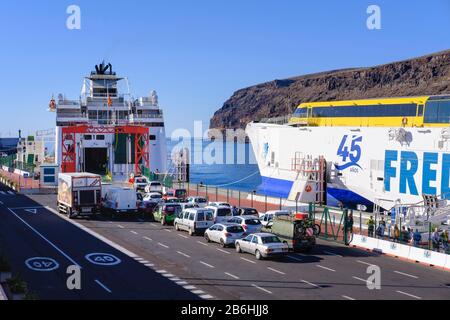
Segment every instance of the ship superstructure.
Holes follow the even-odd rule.
[[[68,100],[61,93],[56,100],[52,99],[50,103],[50,110],[56,112],[56,128],[55,161],[60,167],[61,172],[88,172],[115,177],[126,177],[133,173],[140,174],[147,169],[152,172],[163,173],[167,171],[167,157],[165,132],[163,112],[159,106],[157,93],[153,90],[148,97],[132,98],[128,88],[125,93],[120,92],[120,83],[124,83],[128,87],[127,79],[121,78],[114,72],[111,64],[102,63],[95,66],[95,70],[84,80],[80,100]]]

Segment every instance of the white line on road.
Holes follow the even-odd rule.
[[[292,256],[286,256],[289,258],[296,261],[300,262],[304,261],[302,259]]]
[[[156,270],[156,272],[162,274],[167,273],[167,271],[165,270]]]
[[[121,225],[118,225],[116,226],[122,229],[126,228],[125,227]]]
[[[328,271],[335,272],[337,271],[335,270],[321,265],[316,265],[317,267]]]
[[[267,269],[277,273],[280,274],[285,275],[285,273],[283,272],[270,267],[267,268]]]
[[[317,288],[321,288],[320,286],[313,283],[305,280],[301,280],[301,282],[302,282],[309,285]]]
[[[269,294],[273,294],[272,292],[268,290],[258,286],[256,284],[252,284],[252,286],[260,290]]]
[[[204,294],[206,293],[202,290],[193,290],[195,291],[190,291],[193,293],[197,295]]]
[[[150,267],[154,267],[154,264],[148,263],[149,264],[145,264],[145,266]]]
[[[191,285],[187,285],[187,286],[182,287],[187,290],[193,290],[198,289],[196,287]]]
[[[139,234],[135,231],[130,231],[130,233],[137,235]]]
[[[177,235],[183,238],[187,239],[190,238],[186,236],[181,234],[179,234]]]
[[[355,299],[345,295],[342,295],[343,298],[349,300],[354,301]]]
[[[182,286],[184,285],[186,285],[189,284],[185,281],[178,281],[176,282],[175,283]]]
[[[197,241],[197,243],[202,245],[205,246],[209,246],[207,244],[199,241]]]
[[[418,279],[418,277],[410,274],[405,273],[398,271],[394,271],[394,273],[398,273],[397,274],[412,278],[417,279]]]
[[[199,261],[200,263],[210,268],[215,268],[215,267],[209,264],[202,261]]]
[[[95,282],[106,291],[109,293],[112,293],[112,291],[102,283],[98,280],[96,278]]]
[[[253,261],[245,258],[241,257],[241,259],[247,262],[254,264],[255,264],[257,263]]]
[[[188,256],[190,255],[184,253],[180,251],[177,251],[177,253],[187,258],[191,258],[191,256]]]
[[[207,300],[205,299],[209,300],[214,298],[214,297],[208,294],[204,294],[206,295],[201,295],[200,298],[202,299],[204,299]]]
[[[168,229],[164,229],[164,231],[171,233],[172,231]]]
[[[143,239],[150,241],[152,241],[154,240],[148,237],[144,236]]]
[[[225,274],[237,280],[241,279],[239,277],[227,272],[225,272]]]
[[[365,279],[359,278],[360,277],[353,276],[353,279],[366,283],[369,282]]]
[[[169,246],[166,245],[159,242],[158,241],[158,245],[167,249],[169,249]]]
[[[402,294],[415,299],[420,300],[423,298],[407,293],[406,293],[402,291],[396,291],[397,293]]]
[[[11,191],[8,191],[8,194],[13,195],[15,195],[15,193]]]
[[[355,261],[358,262],[358,263],[370,266],[374,265],[374,264],[366,262],[359,260]]]
[[[9,211],[34,232],[51,246],[55,249],[61,254],[65,257],[71,262],[75,265],[81,267],[79,264],[63,251],[49,240],[43,235],[33,227],[24,220],[12,210],[9,207],[8,209]]]
[[[216,249],[221,252],[226,254],[230,254],[231,253],[222,249],[218,248]]]
[[[334,256],[339,257],[344,257],[342,255],[336,254],[332,252],[327,251],[323,251],[325,254]]]

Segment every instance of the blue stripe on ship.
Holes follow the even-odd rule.
[[[365,205],[369,208],[373,207],[373,203],[367,199],[352,191],[348,190],[333,188],[328,188],[328,204],[334,206],[338,205],[338,201],[344,204],[345,207],[351,208],[355,208],[359,204]],[[292,181],[285,180],[265,177],[262,177],[262,184],[258,188],[258,192],[266,195],[272,197],[277,197],[288,198],[293,185]]]

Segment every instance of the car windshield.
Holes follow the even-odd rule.
[[[261,223],[259,219],[246,219],[245,222],[245,224],[250,225],[260,225]]]
[[[258,215],[258,211],[255,209],[245,209],[245,214],[248,215]]]
[[[182,197],[186,195],[187,194],[186,190],[177,190],[175,193],[177,197]]]
[[[260,238],[262,239],[262,243],[264,244],[277,243],[281,243],[281,240],[276,236],[267,236]]]
[[[222,208],[217,210],[217,216],[222,216],[220,217],[226,216],[230,216],[231,214],[231,210],[227,208]]]
[[[154,199],[158,199],[162,198],[161,195],[157,194],[153,195],[151,195],[151,198]]]
[[[181,206],[166,206],[165,209],[166,212],[169,213],[178,213],[182,211],[182,210]]]
[[[244,232],[243,228],[240,226],[230,226],[226,228],[227,232],[234,233],[240,233]]]
[[[214,216],[212,211],[207,211],[205,212],[206,220],[207,221],[212,221],[214,220]]]
[[[197,201],[199,203],[206,203],[207,201],[207,200],[202,198],[198,198]]]

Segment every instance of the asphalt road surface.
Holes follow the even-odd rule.
[[[13,263],[24,271],[24,277],[30,280],[34,290],[46,292],[41,298],[53,297],[56,292],[63,298],[106,299],[113,297],[94,281],[99,280],[111,289],[115,298],[136,298],[140,299],[165,298],[190,298],[194,292],[204,298],[227,299],[264,300],[270,299],[297,300],[335,299],[344,300],[383,299],[406,300],[437,299],[450,299],[450,273],[446,271],[320,240],[311,254],[291,254],[281,260],[269,260],[257,261],[253,255],[236,253],[234,248],[221,248],[218,244],[208,243],[201,237],[190,237],[186,232],[176,232],[173,227],[164,227],[157,223],[152,223],[140,216],[117,218],[99,216],[94,219],[77,219],[71,222],[55,212],[56,197],[45,195],[32,197],[5,195],[0,193],[0,216],[2,241],[9,244],[9,252],[13,257]],[[72,263],[68,259],[26,226],[19,218],[23,219],[48,237],[86,270],[84,281],[85,287],[82,292],[68,292],[65,288],[65,266]],[[46,279],[26,268],[24,262],[29,256],[43,256],[55,257],[62,264],[59,270],[45,274]],[[89,263],[85,257],[86,253],[110,253],[122,260],[122,264],[112,267],[100,267]],[[381,269],[381,290],[371,290],[367,287],[368,269],[373,264]],[[79,228],[83,228],[112,242],[113,248]],[[34,214],[18,209],[8,210],[7,208],[30,207],[38,207],[38,213]],[[136,260],[150,264],[153,268],[147,268]],[[45,290],[50,283],[56,287]],[[133,258],[129,257],[130,252],[134,254]]]

